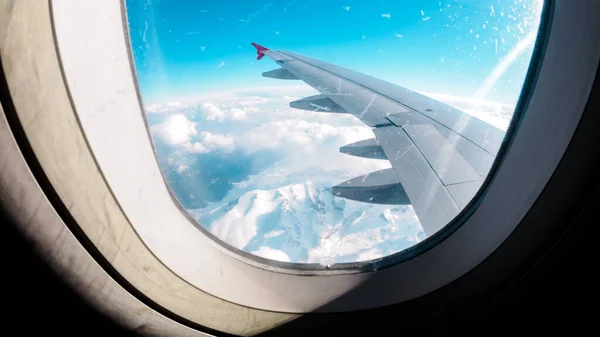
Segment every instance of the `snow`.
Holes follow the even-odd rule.
[[[211,232],[219,238],[240,249],[268,254],[265,247],[285,254],[288,259],[298,262],[329,264],[337,262],[338,258],[353,256],[372,256],[375,246],[380,254],[391,254],[420,241],[423,236],[421,227],[411,207],[407,206],[396,207],[355,202],[334,197],[326,189],[330,186],[316,185],[310,180],[302,184],[293,184],[270,190],[255,190],[247,192],[231,203],[213,208],[209,207],[193,213],[201,221],[212,223]]]

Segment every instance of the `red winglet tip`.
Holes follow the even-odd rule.
[[[264,56],[264,51],[268,51],[269,49],[262,46],[253,42],[250,43],[256,48],[257,52],[257,60],[261,60]]]
[[[256,43],[252,42],[251,43],[257,50],[258,51],[264,51],[269,50],[269,49]]]

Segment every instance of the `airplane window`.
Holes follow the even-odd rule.
[[[130,0],[126,2],[132,50],[148,128],[164,179],[180,205],[198,225],[223,242],[251,254],[282,262],[330,264],[373,260],[401,251],[436,233],[464,209],[482,185],[498,153],[522,89],[536,39],[542,6],[542,0],[444,0],[372,2],[354,0],[334,1],[168,1]]]

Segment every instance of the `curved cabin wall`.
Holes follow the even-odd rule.
[[[253,335],[293,319],[296,315],[276,313],[247,308],[218,299],[188,284],[162,264],[147,248],[137,235],[112,194],[95,162],[75,114],[64,79],[56,47],[49,1],[4,1],[0,2],[1,57],[12,100],[20,123],[42,169],[58,195],[87,238],[121,276],[150,300],[184,319],[215,330],[241,335]],[[118,285],[90,256],[63,223],[46,199],[24,161],[8,129],[6,121],[2,118],[2,162],[7,164],[7,169],[2,171],[3,204],[13,205],[10,209],[13,218],[58,273],[82,295],[102,311],[128,327],[149,326],[158,333],[173,335],[174,329],[183,335],[195,335],[199,333],[170,320],[143,304]],[[29,205],[39,205],[28,209],[19,208],[12,198],[27,199]],[[123,310],[113,310],[116,305]]]

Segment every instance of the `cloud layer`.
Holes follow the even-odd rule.
[[[418,243],[425,236],[411,206],[395,207],[362,203],[333,197],[327,190],[334,185],[355,177],[389,167],[389,161],[359,158],[339,153],[339,147],[359,140],[373,137],[372,131],[353,116],[291,109],[288,102],[313,93],[309,90],[286,90],[257,88],[243,92],[230,92],[203,98],[198,102],[176,102],[153,108],[151,113],[156,120],[151,129],[154,140],[163,151],[158,155],[167,163],[171,181],[186,187],[180,193],[191,193],[178,198],[195,198],[208,190],[220,197],[205,201],[195,199],[201,207],[188,209],[189,213],[221,240],[253,254],[280,261],[312,262],[326,264],[374,259],[397,252]],[[484,100],[428,93],[428,96],[453,106],[502,128],[506,128],[513,113],[513,106]],[[241,169],[249,172],[240,176]]]

